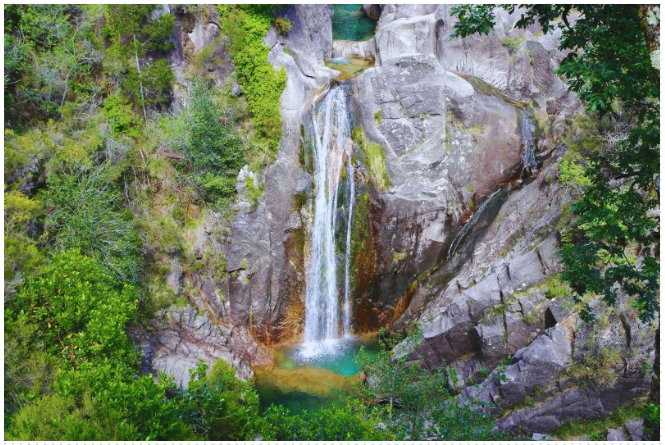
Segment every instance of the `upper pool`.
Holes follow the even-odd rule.
[[[333,7],[334,14],[332,20],[332,27],[333,39],[338,40],[363,41],[368,40],[373,37],[376,29],[376,22],[369,19],[360,11],[362,4],[335,4]]]

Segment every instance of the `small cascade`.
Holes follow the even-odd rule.
[[[537,170],[537,164],[535,154],[535,143],[534,139],[535,125],[531,118],[531,110],[527,108],[524,111],[521,126],[521,132],[523,148],[523,155],[522,159],[523,165],[523,174],[532,175]]]
[[[456,250],[459,246],[463,239],[466,235],[471,229],[479,220],[483,213],[490,203],[494,196],[502,189],[499,189],[491,195],[481,204],[473,215],[471,219],[466,223],[458,233],[451,244],[448,251],[447,257],[448,261],[454,254]]]
[[[335,339],[350,332],[350,284],[349,269],[351,234],[351,225],[354,196],[353,166],[350,159],[352,154],[353,144],[350,136],[351,128],[347,107],[347,94],[344,86],[335,86],[326,91],[321,97],[316,100],[309,119],[305,124],[312,140],[315,190],[313,227],[311,237],[311,260],[307,274],[306,295],[306,306],[304,339],[306,343]],[[340,187],[346,187],[343,196],[347,197],[346,228],[346,245],[344,251],[344,277],[342,283],[338,283],[338,257],[335,242],[335,234],[338,229],[338,204]],[[346,160],[347,181],[341,181]],[[343,302],[340,301],[339,286],[343,283]]]

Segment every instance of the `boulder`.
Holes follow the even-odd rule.
[[[623,428],[617,428],[613,429],[611,428],[607,430],[607,441],[627,441],[629,440]]]

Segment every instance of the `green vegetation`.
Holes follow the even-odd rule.
[[[474,76],[463,73],[457,73],[471,84],[476,92],[480,94],[494,96],[502,100],[506,103],[517,108],[522,109],[526,108],[527,104],[507,95],[498,89],[479,78]]]
[[[459,406],[448,392],[448,379],[451,374],[444,366],[437,370],[432,370],[413,360],[410,352],[417,347],[422,334],[417,327],[407,329],[407,336],[386,336],[384,331],[379,331],[385,347],[372,358],[362,348],[358,355],[358,360],[364,372],[373,379],[371,384],[361,384],[356,387],[354,395],[357,399],[366,401],[396,440],[496,440],[509,439],[511,435],[494,429],[494,419],[485,411],[466,405]]]
[[[507,36],[502,40],[502,44],[510,48],[513,52],[517,52],[525,41],[525,37],[523,36],[513,37]]]
[[[236,78],[243,90],[248,102],[249,109],[255,120],[255,127],[259,137],[268,144],[272,154],[276,154],[281,136],[282,124],[279,109],[280,97],[286,85],[287,76],[284,67],[276,72],[268,61],[269,48],[262,44],[272,20],[272,10],[276,5],[218,5],[222,30],[231,40],[229,52],[236,71]]]
[[[110,188],[108,184],[109,178],[105,177],[106,169],[99,167],[93,171],[55,177],[44,195],[44,202],[46,207],[54,210],[48,211],[44,225],[48,242],[52,243],[54,251],[64,251],[75,248],[79,249],[86,254],[96,258],[123,280],[137,281],[139,275],[140,263],[139,251],[140,241],[131,212],[124,211],[121,206],[122,198],[119,192]]]
[[[607,304],[614,305],[617,297],[614,285],[618,284],[632,297],[643,321],[650,321],[658,309],[658,259],[646,252],[640,263],[626,261],[626,249],[655,244],[660,220],[649,213],[658,206],[657,188],[659,149],[659,71],[651,62],[651,55],[658,47],[646,19],[652,11],[647,6],[625,5],[586,5],[579,8],[581,16],[571,27],[566,20],[572,5],[528,5],[516,27],[525,28],[537,20],[545,32],[558,27],[562,30],[560,50],[571,50],[560,64],[559,73],[568,79],[570,87],[584,101],[588,112],[616,119],[621,111],[621,121],[630,122],[625,137],[590,155],[586,162],[583,180],[569,161],[564,164],[564,180],[575,180],[584,186],[582,197],[572,206],[577,218],[560,254],[566,269],[563,276],[570,284],[578,301],[586,292],[600,294]],[[488,34],[494,23],[493,5],[470,6],[455,7],[453,12],[461,19],[455,25],[454,37],[477,33]],[[593,314],[588,305],[580,314],[587,320],[593,319]],[[516,6],[504,6],[510,13]]]
[[[292,25],[289,19],[281,17],[275,19],[274,24],[275,29],[278,34],[285,34],[291,29]]]
[[[253,122],[245,111],[244,98],[233,98],[206,82],[206,72],[187,73],[204,80],[193,81],[182,112],[170,113],[173,76],[168,61],[175,16],[156,5],[7,5],[5,35],[5,438],[12,440],[252,440],[263,421],[258,412],[258,399],[251,384],[236,380],[233,369],[219,361],[208,375],[204,364],[193,370],[188,389],[180,390],[166,374],[156,382],[151,375],[137,378],[140,354],[127,334],[129,325],[146,321],[160,309],[187,302],[189,287],[177,295],[163,283],[173,258],[184,258],[183,272],[224,279],[225,258],[206,247],[195,251],[190,235],[209,209],[225,210],[234,198],[237,173],[246,162],[260,169],[269,160],[252,140]]]
[[[369,171],[373,184],[380,190],[384,190],[390,186],[390,182],[386,166],[384,147],[379,144],[367,141],[361,128],[356,126],[352,132],[352,139],[361,147],[366,167]]]
[[[84,118],[88,109],[95,104],[99,90],[91,80],[93,71],[98,67],[102,58],[103,42],[95,33],[94,28],[101,15],[95,6],[79,5],[50,5],[5,5],[5,127],[19,129],[50,118],[58,118],[67,108],[71,112],[80,112]]]
[[[621,427],[628,420],[632,418],[641,417],[641,405],[640,402],[623,405],[615,409],[607,418],[598,420],[574,420],[563,425],[552,435],[562,440],[568,440],[577,437],[588,436],[591,438],[593,435],[598,440],[606,440],[601,436],[607,434],[607,429]]]
[[[245,164],[243,144],[235,129],[238,117],[227,111],[220,105],[221,97],[215,97],[214,90],[208,82],[193,81],[190,101],[184,119],[187,130],[186,138],[182,149],[185,153],[192,168],[191,181],[204,201],[222,206],[228,204],[235,195],[236,178],[241,167]]]
[[[312,441],[321,440],[332,441],[357,440],[370,441],[393,440],[394,436],[390,433],[378,427],[381,419],[375,410],[369,410],[361,403],[356,401],[311,412],[306,411],[297,415],[292,414],[281,406],[271,406],[264,415],[269,425],[263,438],[267,440],[304,441]]]
[[[405,252],[400,252],[396,251],[394,254],[393,261],[393,265],[395,265],[402,261],[406,258],[407,253]]]
[[[248,175],[245,179],[245,185],[250,199],[253,206],[254,207],[258,206],[259,200],[263,194],[265,190],[265,185],[262,181],[258,187],[257,187],[253,178]],[[298,199],[296,196],[296,204]]]
[[[167,39],[173,32],[174,18],[172,14],[157,14],[160,5],[108,5],[103,7],[104,25],[102,35],[107,38],[110,44],[106,52],[104,64],[110,80],[118,84],[136,106],[142,110],[144,117],[147,117],[147,107],[164,107],[170,105],[170,90],[174,76],[166,59],[148,57],[149,52],[153,54],[168,51],[174,48],[174,43]]]
[[[374,120],[378,127],[379,126],[380,126],[383,121],[383,119],[382,110],[380,109],[374,113]]]

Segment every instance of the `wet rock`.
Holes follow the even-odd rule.
[[[381,9],[382,11],[381,5],[377,4],[363,4],[361,9],[369,19],[374,20],[379,20],[379,18],[381,14]]]

